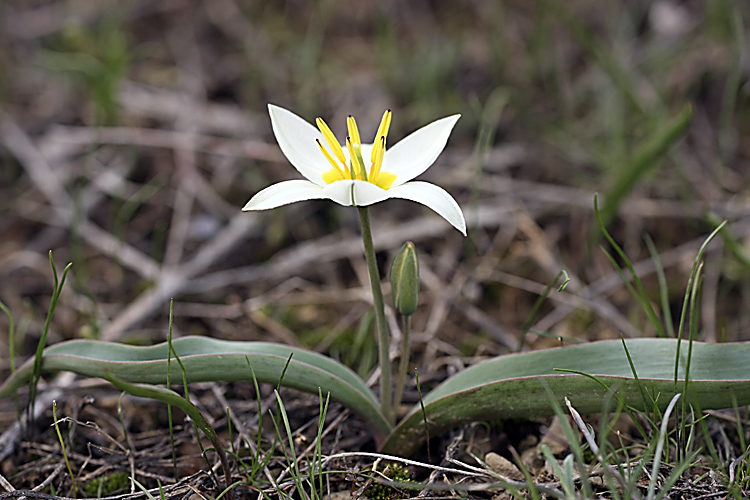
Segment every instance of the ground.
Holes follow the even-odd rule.
[[[750,10],[745,2],[608,1],[398,2],[131,1],[7,1],[2,3],[0,64],[0,299],[13,317],[15,336],[11,352],[8,316],[0,315],[0,380],[36,351],[53,294],[52,254],[58,272],[73,263],[49,327],[47,345],[81,337],[145,345],[165,341],[169,330],[170,299],[174,299],[172,335],[281,342],[330,354],[377,385],[375,339],[368,334],[369,286],[355,209],[313,200],[266,212],[244,213],[240,210],[254,193],[276,181],[300,178],[275,145],[266,104],[280,104],[310,121],[321,115],[341,138],[347,114],[356,115],[364,138],[373,135],[384,108],[394,111],[390,139],[394,142],[435,119],[457,113],[462,115],[441,157],[419,178],[440,185],[456,198],[469,222],[466,238],[430,210],[410,201],[392,200],[371,207],[374,237],[388,301],[387,269],[403,241],[413,240],[419,253],[422,290],[413,322],[412,363],[426,388],[485,358],[594,340],[659,336],[660,332],[616,272],[624,259],[606,257],[615,248],[602,235],[594,211],[596,193],[604,224],[632,262],[667,336],[678,325],[689,275],[700,246],[723,219],[729,224],[705,250],[695,323],[697,338],[711,343],[750,341],[747,174],[750,170],[750,72],[747,45]],[[163,484],[169,496],[218,495],[223,478],[212,450],[202,459],[193,426],[175,409],[172,447],[166,404],[125,395],[104,381],[63,375],[43,378],[32,423],[21,430],[16,423],[29,391],[0,400],[0,476],[13,488],[69,497],[75,493],[53,424],[52,400],[80,496],[119,494],[132,489],[131,475],[148,489]],[[423,496],[507,496],[475,458],[523,456],[537,483],[561,490],[558,478],[532,457],[559,419],[532,416],[528,419],[471,425],[434,439],[403,465],[415,482],[472,484],[473,491],[423,490]],[[259,484],[276,496],[268,478],[282,475],[280,491],[304,497],[294,486],[268,410],[277,411],[272,386],[237,382],[193,384],[191,398],[251,470],[253,450],[270,461],[258,485],[243,485],[234,496],[256,495]],[[731,484],[741,487],[747,411],[744,407],[708,415],[697,461],[672,488],[675,498],[719,498]],[[339,405],[331,403],[324,420],[323,454],[329,457],[321,493],[341,496],[371,491],[374,465],[384,472],[370,429]],[[319,398],[284,389],[282,394],[298,454],[317,441]],[[648,442],[633,433],[633,424],[615,419],[634,450]],[[405,391],[408,407],[419,401],[414,380]],[[251,475],[234,461],[236,480]],[[667,478],[676,462],[666,459],[661,471]],[[564,460],[572,444],[564,442],[556,456]],[[258,398],[265,421],[258,439]],[[571,281],[558,292],[563,269]],[[399,490],[393,497],[414,496],[412,490]],[[596,428],[599,416],[585,417]]]

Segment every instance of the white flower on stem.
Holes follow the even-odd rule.
[[[343,147],[322,119],[316,118],[317,128],[290,111],[274,105],[269,105],[269,112],[274,133],[282,151],[289,161],[305,179],[284,181],[270,186],[257,193],[244,207],[244,211],[270,209],[295,202],[313,199],[329,199],[345,206],[366,206],[391,198],[411,200],[429,207],[466,236],[466,223],[459,205],[445,190],[431,183],[412,180],[431,166],[445,147],[451,131],[460,115],[445,117],[424,126],[390,148],[386,148],[386,139],[391,120],[391,110],[385,111],[373,144],[365,144],[361,142],[356,122],[350,115],[347,120],[348,136]]]

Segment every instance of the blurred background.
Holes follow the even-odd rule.
[[[415,242],[421,258],[422,300],[414,321],[414,362],[435,379],[485,356],[596,339],[673,334],[682,310],[686,284],[700,245],[722,219],[730,223],[706,250],[698,311],[699,338],[714,342],[750,339],[749,238],[750,106],[749,3],[741,1],[387,1],[164,1],[6,0],[1,5],[0,85],[0,299],[14,315],[18,360],[33,353],[47,315],[54,284],[49,251],[59,271],[73,263],[50,328],[49,344],[78,337],[152,344],[166,339],[170,302],[174,298],[174,335],[209,335],[217,338],[279,341],[330,353],[366,376],[375,364],[368,282],[355,210],[324,201],[303,202],[267,212],[243,213],[239,210],[257,191],[279,180],[300,178],[275,145],[266,104],[280,104],[310,121],[322,116],[341,138],[347,114],[355,115],[364,138],[373,135],[385,108],[394,110],[389,145],[438,117],[462,114],[444,153],[420,179],[441,185],[459,201],[470,225],[467,239],[426,207],[393,199],[370,209],[385,284],[392,255],[407,238]],[[651,323],[603,250],[613,252],[594,218],[594,196],[598,193],[601,218],[634,265],[662,326]],[[0,314],[0,379],[9,373],[8,317]],[[564,269],[571,281],[558,292]]]

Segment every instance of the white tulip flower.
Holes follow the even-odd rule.
[[[461,115],[453,115],[434,121],[411,134],[391,148],[386,148],[386,139],[391,120],[391,110],[385,111],[373,144],[362,144],[356,122],[351,116],[347,119],[348,136],[343,148],[322,118],[316,118],[317,128],[290,111],[274,105],[268,105],[273,131],[282,151],[289,161],[306,180],[289,180],[272,185],[256,194],[244,207],[244,211],[270,209],[295,202],[313,199],[329,199],[345,206],[366,206],[392,198],[400,198],[423,204],[433,210],[466,236],[466,223],[459,205],[445,190],[431,183],[412,180],[431,166],[445,147],[451,131]]]

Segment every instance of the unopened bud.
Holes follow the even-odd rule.
[[[406,242],[399,250],[396,255],[393,262],[390,275],[392,294],[394,306],[401,314],[408,316],[414,313],[417,307],[420,284],[419,279],[419,267],[417,253],[413,242]]]

